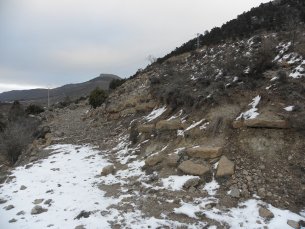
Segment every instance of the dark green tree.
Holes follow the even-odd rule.
[[[108,97],[106,92],[103,90],[97,87],[97,88],[93,90],[90,94],[89,99],[89,103],[94,109],[100,106],[104,103],[107,98]]]

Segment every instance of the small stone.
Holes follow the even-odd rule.
[[[113,174],[115,170],[115,169],[114,165],[109,165],[105,167],[102,169],[101,175],[104,176],[106,176],[110,174]]]
[[[28,169],[32,167],[33,165],[34,164],[29,164],[25,166],[25,169]]]
[[[33,202],[33,204],[37,205],[43,202],[44,199],[35,199]]]
[[[79,225],[74,228],[76,229],[86,229],[83,225]]]
[[[91,212],[88,212],[83,210],[73,219],[78,219],[78,220],[82,218],[88,218],[90,216]]]
[[[236,187],[232,187],[229,193],[229,195],[235,198],[240,198],[240,190]]]
[[[28,188],[27,187],[23,185],[20,187],[20,190],[24,190]]]
[[[271,211],[266,208],[262,207],[259,208],[259,213],[260,217],[261,217],[268,220],[274,217],[274,215]]]
[[[12,223],[17,222],[17,220],[13,218],[14,219],[12,219],[7,222]]]
[[[293,220],[288,220],[287,223],[289,226],[295,229],[299,229],[300,227],[299,223]]]
[[[266,195],[266,190],[264,188],[260,188],[259,187],[258,192],[257,194],[262,197],[265,197]]]
[[[16,215],[20,216],[18,215],[24,215],[26,213],[23,211],[21,211],[17,213]]]
[[[7,200],[3,199],[0,198],[0,204],[3,204],[7,202]]]
[[[51,202],[54,200],[51,199],[49,199],[45,201],[44,204],[47,205],[51,205]]]
[[[32,215],[44,213],[43,212],[49,211],[48,210],[43,208],[39,205],[36,205],[33,209],[32,207],[31,213]]]
[[[9,210],[13,209],[14,207],[14,205],[9,205],[3,208],[8,211]]]
[[[199,176],[198,178],[193,178],[188,180],[183,184],[183,188],[185,189],[189,189],[189,188],[198,186],[200,181],[200,180]]]

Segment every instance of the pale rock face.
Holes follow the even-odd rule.
[[[163,120],[159,121],[156,125],[156,129],[159,130],[177,130],[181,128],[182,128],[182,124],[181,124],[180,120]]]
[[[221,177],[230,176],[234,174],[234,163],[227,158],[226,156],[222,156],[219,161],[218,167],[217,168],[216,177]]]
[[[148,166],[153,166],[157,164],[163,160],[164,156],[162,154],[158,153],[159,154],[155,154],[151,156],[150,156],[145,160],[145,164]]]
[[[114,173],[115,169],[114,165],[109,165],[105,167],[102,169],[101,175],[103,176],[106,176],[110,174]]]
[[[195,163],[189,160],[188,160],[181,163],[178,168],[183,172],[186,174],[193,175],[198,175],[200,176],[205,174],[210,171],[209,167],[208,167],[204,165]]]
[[[263,218],[268,220],[274,217],[274,214],[269,210],[263,207],[260,207],[259,210],[259,215]]]
[[[173,154],[168,155],[167,160],[167,165],[170,166],[177,166],[179,158],[179,157],[178,155],[173,153]]]
[[[222,154],[222,148],[220,147],[213,147],[199,146],[201,147],[191,148],[187,149],[187,153],[190,157],[194,157],[208,159],[212,159],[218,157],[220,157]]]

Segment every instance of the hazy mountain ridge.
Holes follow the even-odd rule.
[[[81,83],[70,84],[64,85],[60,87],[54,88],[49,90],[51,102],[57,102],[62,100],[66,98],[66,97],[75,98],[88,95],[94,88],[99,87],[102,89],[107,90],[111,81],[114,79],[120,79],[120,77],[115,75],[109,74],[101,74],[100,76],[85,82]],[[46,100],[48,95],[48,89],[32,89],[30,90],[16,90],[0,93],[0,101],[12,101],[16,100],[25,101],[39,101]]]

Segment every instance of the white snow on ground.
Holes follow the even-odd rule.
[[[256,111],[258,110],[256,107],[259,103],[261,99],[261,97],[259,95],[257,96],[253,99],[252,103],[251,103],[248,105],[252,108],[247,111],[240,114],[236,119],[237,120],[242,119],[242,118],[246,120],[251,119],[257,118],[256,117],[260,114]]]
[[[166,219],[166,216],[164,216],[164,219],[158,219],[154,217],[148,218],[144,218],[146,217],[141,214],[141,211],[137,210],[137,211],[129,213],[124,214],[124,217],[127,223],[126,224],[130,226],[126,228],[138,229],[151,228],[180,228],[195,229],[202,228],[207,224],[203,222],[196,222],[198,223],[192,225],[190,224],[186,224]]]
[[[166,106],[163,107],[155,109],[149,114],[145,117],[143,118],[146,120],[149,122],[150,122],[155,119],[162,115],[166,110]]]
[[[204,189],[205,190],[207,191],[210,196],[214,196],[215,195],[217,191],[220,186],[217,182],[213,176],[213,180],[210,182],[205,184]]]
[[[207,122],[205,123],[198,128],[201,130],[203,130],[207,128],[207,126],[211,123]]]
[[[295,106],[288,106],[283,109],[289,112],[293,111],[294,107]]]
[[[98,225],[103,225],[109,228],[108,220],[112,220],[115,212],[111,211],[109,215],[103,217],[100,213],[101,210],[106,210],[110,205],[118,203],[121,199],[104,198],[104,192],[98,189],[96,185],[100,178],[95,178],[100,172],[101,168],[108,164],[107,160],[102,159],[92,147],[86,146],[79,147],[71,145],[55,145],[49,148],[57,153],[44,160],[39,164],[34,164],[31,168],[19,167],[14,170],[12,175],[17,177],[14,181],[6,184],[1,188],[0,197],[9,201],[0,207],[0,228],[32,228],[47,228],[47,226],[53,224],[53,228],[73,228],[81,224],[86,225],[90,228],[94,228]],[[49,210],[38,215],[31,215],[31,209],[35,206],[32,202],[36,199],[52,200],[51,206],[40,204],[43,207]],[[82,218],[79,220],[73,220],[82,210],[95,212],[88,218]],[[16,207],[8,211],[4,210],[3,207],[11,204]],[[19,221],[10,224],[8,221],[13,218]],[[16,216],[19,211],[24,211],[25,215]],[[28,189],[20,190],[20,185],[25,185]]]
[[[176,114],[167,119],[168,121],[171,120],[175,119],[181,116],[183,112],[183,110],[181,110]]]
[[[213,219],[223,224],[227,224],[231,228],[263,229],[265,225],[270,229],[291,229],[291,227],[287,224],[287,220],[296,220],[294,221],[304,220],[304,217],[294,213],[284,210],[278,209],[259,200],[251,199],[239,204],[237,208],[228,209],[224,210],[220,210],[216,208],[209,209],[205,209],[205,206],[209,203],[211,203],[211,199],[204,198],[200,201],[194,201],[197,203],[183,203],[181,207],[174,209],[174,213],[179,214],[183,214],[188,216],[192,218],[197,218],[197,215],[203,215],[208,218]],[[264,219],[259,216],[259,207],[267,205],[269,210],[274,213],[274,218],[269,221],[264,221]]]
[[[195,123],[194,123],[187,128],[186,127],[185,132],[190,130],[196,127],[202,123],[205,119],[203,119],[199,121]]]
[[[279,77],[276,76],[274,77],[270,80],[271,82],[277,80]]]
[[[199,121],[195,123],[194,123],[188,127],[184,130],[177,130],[177,136],[181,136],[183,137],[185,136],[185,132],[186,132],[200,125],[205,119],[203,119]],[[204,124],[205,125],[200,126],[200,130],[207,128],[205,127],[209,124],[208,122]]]
[[[187,181],[194,178],[198,178],[198,176],[185,175],[181,176],[173,175],[174,176],[170,176],[167,178],[163,178],[162,180],[163,186],[167,189],[175,191],[182,190],[183,186],[186,182]]]
[[[303,65],[300,65],[296,67],[293,71],[293,72],[288,75],[291,77],[297,79],[305,76],[305,71],[304,67],[301,66]]]

